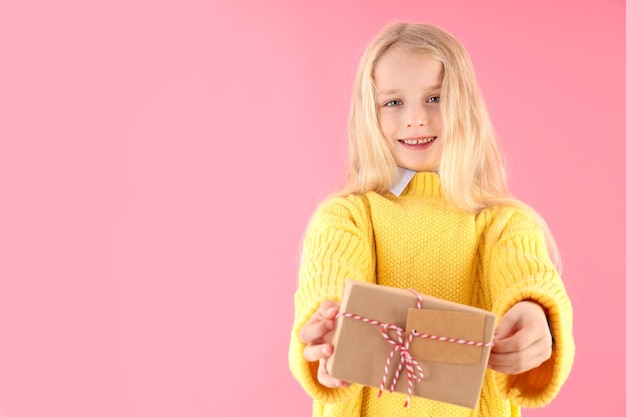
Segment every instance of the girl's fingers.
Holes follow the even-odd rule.
[[[551,348],[545,349],[543,341],[539,341],[528,348],[520,351],[503,353],[492,352],[490,356],[488,366],[494,370],[506,374],[513,375],[528,371],[540,365],[545,361],[551,357]]]
[[[330,300],[324,300],[314,316],[314,319],[317,318],[317,320],[327,320],[329,319],[334,320],[339,310],[338,304]]]
[[[312,343],[316,341],[321,341],[324,337],[326,335],[334,329],[334,320],[324,320],[303,326],[301,330],[299,335],[300,341],[306,344]]]
[[[324,300],[318,309],[302,328],[299,334],[300,341],[307,344],[314,342],[324,342],[323,337],[334,329],[334,321],[339,311],[337,302],[329,300]]]
[[[331,344],[319,344],[315,345],[310,345],[306,346],[303,352],[304,357],[306,361],[310,362],[314,362],[323,360],[331,356],[333,350]]]
[[[319,364],[318,373],[318,382],[323,385],[330,388],[346,388],[350,386],[350,384],[344,381],[331,377],[328,372],[326,366],[326,359],[321,359]]]
[[[491,349],[495,353],[501,353],[499,354],[522,352],[528,350],[542,351],[547,352],[551,350],[551,336],[548,334],[539,335],[535,334],[529,334],[520,334],[510,338],[495,341],[495,346]]]
[[[535,368],[545,361],[541,356],[536,356],[530,360],[522,362],[515,360],[509,360],[506,358],[495,358],[491,361],[489,363],[488,367],[493,370],[504,374],[511,375],[516,375],[527,371]],[[509,356],[513,354],[504,354],[501,356]]]

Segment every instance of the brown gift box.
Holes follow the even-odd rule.
[[[409,290],[348,280],[345,285],[337,326],[333,339],[334,352],[326,365],[331,376],[345,381],[379,388],[382,381],[386,362],[394,346],[384,339],[381,326],[341,315],[347,313],[407,329],[404,340],[412,329],[424,334],[480,342],[492,342],[496,316],[489,311],[421,294],[421,309],[417,309],[417,295]],[[488,346],[475,346],[414,337],[409,348],[412,357],[418,361],[423,371],[423,380],[413,382],[412,395],[476,409],[490,351]],[[384,389],[389,390],[401,356],[398,352],[393,355]],[[403,368],[394,391],[408,394],[408,385],[406,367]],[[388,331],[389,336],[397,341],[396,331]]]

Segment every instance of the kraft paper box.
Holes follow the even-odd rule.
[[[386,363],[394,346],[382,336],[382,326],[342,315],[347,313],[406,329],[405,337],[412,329],[424,334],[469,341],[487,343],[492,341],[495,325],[495,315],[485,310],[428,296],[422,295],[421,308],[417,310],[417,295],[408,290],[348,280],[345,285],[336,331],[333,337],[334,352],[327,364],[330,376],[353,383],[379,388],[382,382]],[[408,350],[423,370],[423,379],[418,382],[413,380],[412,395],[476,409],[490,352],[490,346],[478,346],[414,337]],[[390,363],[388,376],[384,389],[388,392],[400,360],[400,354],[394,354]],[[403,367],[393,391],[408,394],[408,384],[406,367]],[[388,331],[388,335],[397,340],[395,331]]]

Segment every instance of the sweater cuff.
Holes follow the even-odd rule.
[[[518,375],[508,375],[495,372],[495,380],[498,391],[520,407],[532,408],[544,406],[553,400],[569,375],[573,363],[574,353],[574,344],[572,332],[572,310],[570,302],[563,288],[553,284],[549,273],[542,273],[529,278],[511,287],[505,296],[500,299],[494,306],[494,313],[501,318],[512,306],[521,301],[528,300],[533,301],[541,305],[546,312],[546,316],[550,324],[553,340],[553,349],[552,356],[538,367]]]

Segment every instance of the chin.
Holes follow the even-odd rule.
[[[403,168],[418,172],[438,172],[439,170],[439,166],[437,165],[424,165],[404,164],[400,164],[399,166]]]

